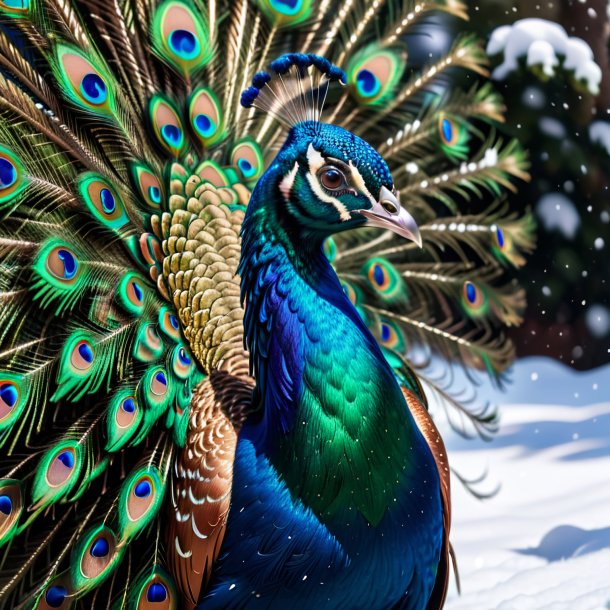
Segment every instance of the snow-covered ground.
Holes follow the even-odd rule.
[[[463,476],[474,478],[486,470],[489,475],[477,489],[488,490],[500,485],[500,490],[492,499],[477,501],[455,480],[453,487],[453,521],[452,540],[458,558],[463,593],[459,596],[452,584],[446,610],[610,610],[610,367],[580,374],[551,360],[529,358],[517,363],[513,375],[515,382],[506,394],[491,397],[501,405],[501,431],[491,443],[467,441],[444,430],[453,467]]]

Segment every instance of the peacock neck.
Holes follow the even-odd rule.
[[[293,493],[319,515],[331,520],[356,509],[372,524],[378,524],[403,489],[412,486],[419,453],[427,450],[407,409],[399,386],[377,343],[344,293],[334,271],[323,253],[321,236],[303,236],[282,226],[277,202],[266,196],[265,204],[249,209],[244,226],[241,266],[242,292],[246,302],[245,333],[257,382],[254,398],[260,408],[257,416],[247,423],[244,433],[271,461]]]

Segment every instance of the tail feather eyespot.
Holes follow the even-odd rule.
[[[360,104],[368,106],[375,106],[383,103],[392,93],[403,75],[406,65],[406,55],[402,49],[383,47],[373,43],[354,55],[348,65],[347,72],[347,78],[352,94]]]
[[[179,0],[167,0],[159,6],[155,12],[151,29],[153,48],[157,54],[178,72],[186,76],[190,77],[206,65],[212,57],[214,50],[201,15],[196,12],[186,3]]]
[[[245,139],[237,143],[233,148],[231,154],[231,164],[238,169],[246,181],[251,182],[258,180],[264,171],[264,165],[262,153],[259,146],[253,140]]]
[[[174,104],[167,98],[158,94],[152,97],[149,103],[149,116],[153,129],[155,135],[160,146],[173,157],[179,157],[185,149],[187,143],[183,124],[178,111]]]
[[[9,430],[19,419],[29,399],[29,385],[25,379],[18,374],[0,371],[0,432]]]
[[[383,258],[379,257],[373,257],[367,261],[363,269],[363,273],[372,289],[383,299],[391,302],[400,299],[404,299],[408,297],[406,286],[398,270],[390,262]]]
[[[106,450],[112,452],[118,451],[127,445],[133,438],[141,422],[143,415],[142,410],[136,397],[135,388],[129,387],[125,387],[116,392],[110,401],[106,417],[107,442],[106,446]]]
[[[465,312],[474,318],[483,316],[487,314],[489,307],[488,300],[484,290],[472,281],[469,280],[464,282],[462,290],[462,302]]]
[[[119,497],[118,509],[120,528],[120,535],[123,540],[130,539],[147,526],[156,515],[162,503],[164,488],[160,473],[155,466],[147,466],[138,469],[130,475],[122,485]]]
[[[69,440],[64,440],[49,449],[43,456],[36,470],[31,493],[33,502],[38,506],[46,506],[65,497],[75,486],[82,468],[82,448],[77,441]]]
[[[25,172],[17,156],[9,149],[0,145],[0,209],[11,202],[15,200],[25,187],[26,183]]]
[[[116,188],[105,179],[93,173],[85,173],[79,177],[78,183],[81,196],[90,211],[95,218],[106,227],[107,227],[117,232],[129,222],[125,205]]]
[[[114,93],[110,82],[110,78],[103,67],[91,57],[87,57],[81,50],[66,44],[59,44],[56,49],[55,61],[52,66],[59,81],[64,84],[63,91],[70,101],[81,108],[94,114],[112,118],[115,114],[114,101]]]
[[[119,545],[116,535],[109,527],[102,523],[93,527],[80,537],[72,552],[70,564],[70,579],[76,593],[80,595],[100,585],[111,573],[118,564],[126,547]]]
[[[226,135],[222,109],[218,99],[212,91],[204,88],[200,88],[193,93],[189,102],[189,116],[192,128],[195,134],[204,146],[210,147],[223,140]]]
[[[18,523],[24,507],[23,494],[21,485],[19,481],[9,478],[0,480],[0,547],[11,539],[16,531]]]
[[[169,574],[159,567],[155,566],[151,573],[150,569],[142,574],[135,584],[134,589],[134,607],[140,610],[175,610],[178,606],[178,592]]]

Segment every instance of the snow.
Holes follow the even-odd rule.
[[[598,338],[602,338],[610,333],[610,310],[606,307],[599,304],[595,304],[588,309],[585,316],[585,321],[588,328],[592,335]]]
[[[488,398],[502,398],[500,431],[492,442],[465,440],[441,426],[453,468],[466,478],[475,478],[487,471],[487,478],[475,487],[480,491],[499,489],[498,493],[488,500],[480,501],[471,496],[457,480],[453,481],[453,525],[451,537],[458,560],[462,587],[460,596],[452,582],[445,610],[606,610],[610,605],[610,366],[581,374],[557,362],[544,358],[527,358],[518,362],[514,368],[515,382],[504,395],[490,389]]]
[[[589,127],[589,136],[592,142],[601,145],[610,156],[610,123],[603,121],[593,121]]]
[[[547,193],[541,197],[536,206],[536,213],[547,231],[558,230],[568,239],[574,238],[581,222],[577,209],[570,199],[561,193]]]
[[[522,103],[527,106],[534,109],[540,110],[544,108],[547,102],[546,97],[542,89],[536,87],[528,86],[524,91],[522,95]]]
[[[539,126],[541,131],[547,135],[556,139],[564,139],[567,134],[565,126],[559,121],[551,117],[542,117],[539,122]]]
[[[493,31],[487,47],[488,56],[503,55],[503,62],[494,70],[492,77],[503,81],[511,72],[518,71],[520,59],[525,58],[527,68],[538,67],[545,77],[550,78],[554,76],[558,67],[562,66],[565,71],[572,73],[576,80],[584,83],[591,94],[598,95],[602,74],[600,67],[595,63],[593,53],[589,45],[582,39],[568,36],[564,28],[557,24],[547,20],[535,18],[518,20],[513,24],[499,27]]]

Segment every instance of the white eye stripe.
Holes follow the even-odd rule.
[[[307,152],[307,157],[309,165],[310,171],[312,174],[316,174],[326,163],[324,158],[319,151],[316,150],[310,142]]]
[[[355,166],[350,159],[349,165],[351,172],[352,177],[352,181],[355,187],[363,194],[374,204],[377,200],[372,196],[368,189],[362,176],[356,166]]]
[[[295,162],[294,166],[286,176],[281,181],[279,186],[280,190],[284,197],[287,202],[290,198],[290,194],[299,168],[298,162]]]

